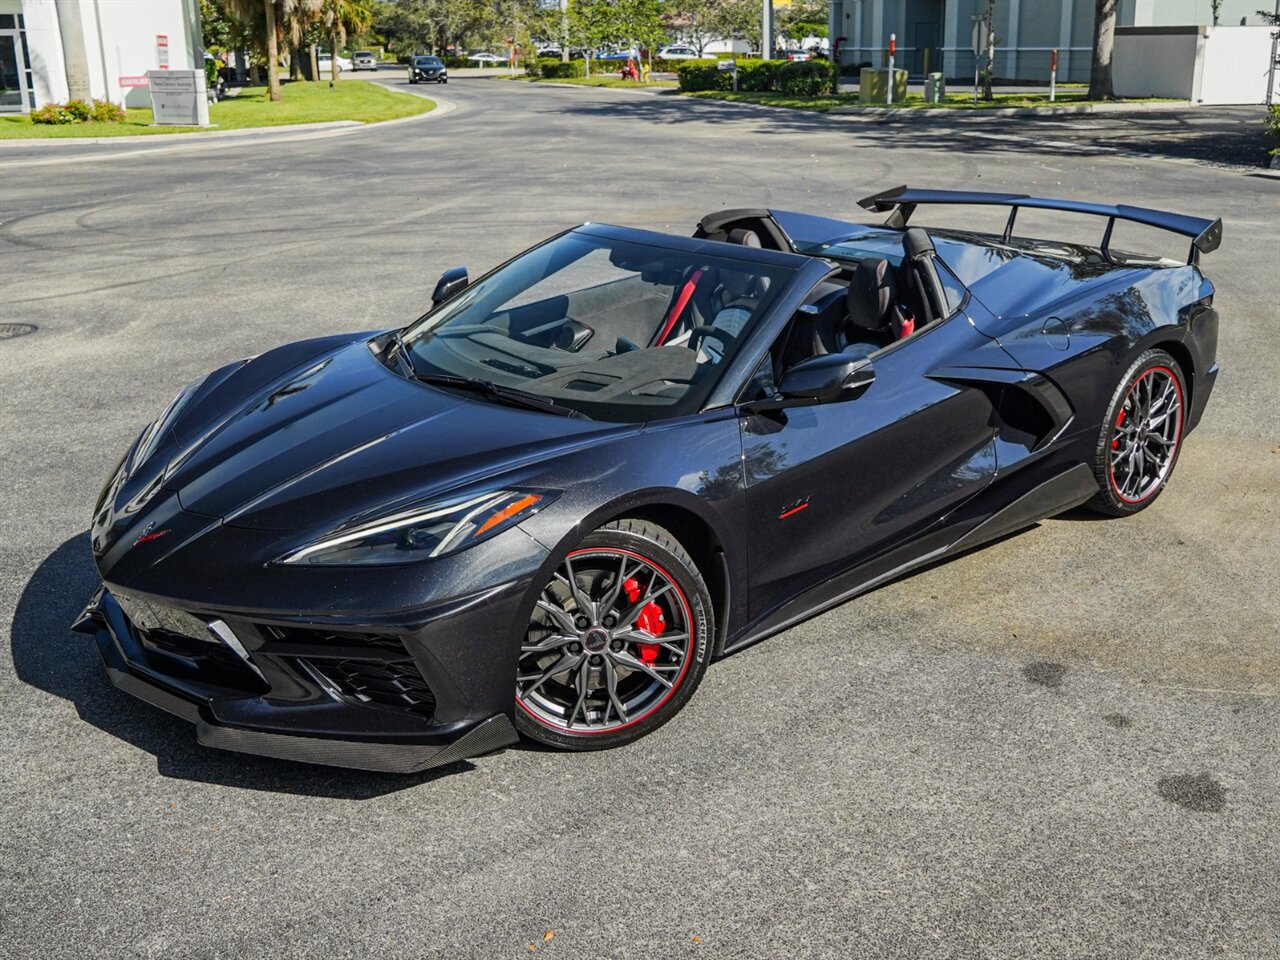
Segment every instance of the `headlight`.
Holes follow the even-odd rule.
[[[125,477],[131,475],[135,469],[147,460],[161,444],[165,434],[191,399],[208,378],[208,374],[186,386],[176,395],[155,421],[145,429],[135,444],[132,454],[128,458],[124,470]]]
[[[440,503],[388,517],[334,534],[279,559],[278,563],[332,565],[401,564],[440,556],[471,546],[520,522],[550,503],[558,494],[551,491],[505,490],[465,499]]]

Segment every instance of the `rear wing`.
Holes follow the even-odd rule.
[[[1212,220],[1139,207],[1039,198],[1026,195],[942,190],[921,190],[902,186],[859,200],[861,208],[877,212],[892,211],[886,225],[898,229],[904,229],[916,207],[921,204],[995,205],[1009,207],[1010,211],[1002,239],[1007,243],[1012,236],[1018,210],[1023,207],[1087,214],[1108,218],[1099,250],[1110,261],[1109,246],[1115,222],[1122,219],[1193,238],[1187,263],[1197,264],[1200,254],[1212,252],[1220,246],[1222,234],[1222,222],[1220,218]]]

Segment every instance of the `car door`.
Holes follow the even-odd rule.
[[[750,617],[755,622],[818,584],[828,583],[857,566],[927,530],[990,483],[996,471],[993,402],[975,386],[930,377],[930,371],[992,343],[959,313],[873,355],[875,381],[856,397],[825,404],[740,415],[750,546]]]

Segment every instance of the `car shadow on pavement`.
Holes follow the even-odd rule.
[[[167,777],[256,790],[341,799],[369,799],[474,769],[473,765],[465,761],[420,774],[403,775],[332,768],[210,749],[196,743],[194,726],[116,690],[103,673],[94,643],[89,637],[71,632],[68,628],[100,583],[90,552],[87,531],[69,538],[42,562],[24,588],[17,605],[11,633],[12,655],[17,676],[25,683],[72,702],[82,720],[156,757],[158,773]]]

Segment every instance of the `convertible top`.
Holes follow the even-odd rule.
[[[1005,242],[1011,238],[1018,209],[1024,207],[1094,215],[1109,218],[1100,246],[1101,253],[1109,259],[1109,244],[1115,221],[1122,219],[1193,238],[1188,263],[1197,263],[1199,254],[1212,252],[1220,246],[1222,234],[1221,218],[1211,220],[1147,208],[1032,197],[1024,194],[1002,194],[981,192],[916,189],[902,186],[861,199],[858,204],[865,209],[880,212],[893,211],[886,225],[899,229],[905,228],[916,207],[921,204],[995,205],[1010,207],[1010,213],[1003,236]]]

